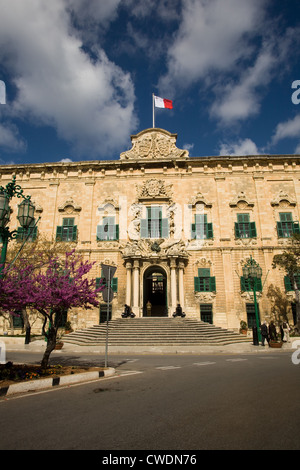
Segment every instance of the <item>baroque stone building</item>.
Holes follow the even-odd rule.
[[[272,269],[272,257],[282,250],[293,232],[299,232],[300,172],[300,158],[296,155],[264,155],[242,156],[190,157],[188,151],[176,148],[177,135],[162,129],[150,128],[132,137],[132,149],[121,153],[119,161],[85,161],[77,163],[54,163],[0,166],[1,185],[5,186],[14,175],[26,194],[30,194],[40,218],[34,237],[42,233],[49,238],[74,242],[77,250],[87,259],[96,262],[90,276],[101,279],[101,263],[113,265],[117,268],[112,285],[114,296],[111,306],[112,318],[120,317],[127,303],[137,316],[172,316],[179,302],[187,317],[201,319],[221,327],[238,330],[242,319],[251,326],[254,322],[254,310],[253,295],[247,282],[242,276],[242,266],[250,256],[261,265],[263,275],[258,294],[260,319],[270,319],[272,306],[267,294],[270,284],[279,287],[293,305],[293,291],[286,290],[288,284],[282,272]],[[89,327],[102,321],[106,305],[101,304],[100,309],[69,311],[68,317],[74,329]],[[16,214],[17,200],[14,205],[10,228],[17,228]],[[5,324],[0,319],[0,328],[7,329]],[[292,323],[292,307],[288,313]],[[41,328],[37,322],[34,328]]]

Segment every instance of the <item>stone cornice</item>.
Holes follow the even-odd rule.
[[[142,174],[151,169],[160,169],[173,175],[182,174],[180,175],[190,174],[194,172],[204,174],[211,174],[225,176],[236,173],[241,173],[249,175],[259,176],[270,175],[279,171],[283,173],[292,173],[300,170],[300,155],[255,155],[251,156],[236,156],[232,157],[226,156],[196,157],[191,157],[187,159],[166,158],[162,159],[128,160],[99,160],[63,163],[62,162],[50,163],[45,163],[6,165],[0,165],[0,177],[7,175],[11,176],[15,174],[19,180],[25,181],[32,178],[47,179],[53,180],[57,178],[61,179],[71,177],[88,179],[87,178],[103,177],[107,175],[122,176],[130,176],[136,172],[141,172]]]

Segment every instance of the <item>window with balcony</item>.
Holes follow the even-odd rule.
[[[162,208],[157,206],[151,206],[147,208],[147,215],[146,219],[141,219],[141,223],[140,228],[141,238],[169,238],[169,222],[167,218],[162,218]]]

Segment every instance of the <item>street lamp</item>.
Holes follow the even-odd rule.
[[[242,269],[244,279],[248,280],[251,288],[253,292],[254,300],[256,327],[253,327],[253,345],[259,345],[259,341],[261,341],[261,336],[259,326],[258,306],[257,303],[256,293],[258,289],[258,281],[262,276],[262,269],[256,261],[250,255],[250,257],[245,264]]]
[[[23,191],[20,186],[16,184],[16,177],[13,176],[12,182],[8,183],[6,187],[0,187],[0,235],[2,242],[2,246],[0,264],[0,279],[5,265],[8,244],[9,240],[16,238],[18,230],[10,231],[7,225],[9,221],[11,210],[9,204],[10,200],[14,197],[23,198],[23,201],[19,204],[17,217],[22,228],[27,229],[30,227],[34,220],[35,207],[30,200],[32,196],[24,196]]]

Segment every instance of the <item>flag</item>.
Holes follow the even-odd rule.
[[[155,96],[154,97],[154,101],[155,107],[162,108],[172,109],[173,108],[173,104],[171,100],[166,99]]]

